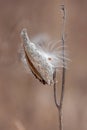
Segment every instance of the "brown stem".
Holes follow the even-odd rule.
[[[64,65],[62,72],[62,86],[61,91],[60,102],[57,101],[56,90],[56,72],[55,70],[54,77],[54,98],[55,104],[59,112],[59,130],[63,130],[62,116],[62,111],[63,103],[64,95],[65,81],[65,65],[64,67],[65,63],[64,55],[64,51],[65,37],[64,39],[65,33],[65,24],[66,14],[64,5],[61,5],[62,8],[61,8],[63,12],[63,24],[62,37],[62,44],[63,48],[62,52],[63,56],[63,67]]]
[[[61,112],[62,109],[60,107],[59,112],[59,130],[63,130],[62,117],[62,112],[61,114],[62,110]]]
[[[60,105],[57,100],[56,91],[56,70],[55,70],[53,78],[54,82],[54,86],[53,84],[54,90],[54,98],[55,104],[58,110],[59,110]]]
[[[54,77],[54,86],[53,84],[54,88],[54,98],[55,104],[59,113],[59,130],[63,130],[62,117],[62,105],[59,104],[62,104],[57,101],[56,90],[56,72],[55,70]]]

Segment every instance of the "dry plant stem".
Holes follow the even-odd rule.
[[[55,70],[53,79],[54,81],[54,86],[53,84],[54,90],[54,98],[55,104],[59,111],[59,109],[60,105],[57,100],[56,93],[56,70]]]
[[[60,102],[57,101],[56,92],[56,72],[55,70],[54,77],[54,98],[56,106],[59,112],[59,130],[63,130],[62,116],[62,111],[63,103],[64,95],[65,81],[65,67],[66,66],[64,66],[62,72],[62,86],[61,91]],[[64,50],[65,38],[64,39],[65,33],[65,26],[66,14],[64,5],[61,5],[63,13],[63,24],[62,37],[62,41],[63,51],[62,49],[63,53],[63,57],[64,57]],[[65,64],[65,62],[64,58],[63,59],[63,65],[66,65]]]
[[[59,112],[59,130],[63,130],[62,117],[62,108],[61,110],[62,106],[61,108],[62,104],[60,107],[60,103],[57,101],[56,90],[56,72],[55,70],[54,77],[54,98],[55,104]],[[61,91],[61,93],[62,93],[62,92]]]

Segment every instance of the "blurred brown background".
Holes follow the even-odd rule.
[[[50,35],[52,39],[57,39],[57,40],[61,38],[61,26],[62,28],[61,19],[61,14],[59,6],[62,2],[61,0],[0,0],[0,130],[58,130],[58,113],[54,103],[53,94],[53,88],[49,86],[44,86],[30,74],[26,73],[18,55],[18,49],[20,46],[21,40],[20,36],[20,32],[23,27],[27,27],[30,38],[40,33],[46,33]],[[73,61],[69,65],[66,75],[66,83],[63,110],[63,115],[64,119],[63,120],[64,130],[87,130],[87,71],[87,56],[86,58],[87,50],[87,0],[66,0],[67,17],[66,26],[66,43],[68,47],[69,53],[69,58]]]

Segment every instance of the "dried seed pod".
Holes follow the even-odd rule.
[[[23,45],[24,55],[25,61],[28,66],[32,72],[35,76],[37,78],[44,84],[48,84],[49,85],[53,84],[53,76],[56,68],[61,67],[63,67],[62,62],[62,58],[61,51],[59,51],[55,48],[55,44],[50,44],[53,46],[48,45],[52,48],[51,49],[50,48],[51,52],[47,52],[47,49],[46,51],[40,46],[36,44],[31,42],[28,36],[27,31],[28,30],[24,29],[21,31],[21,35],[23,39]],[[59,46],[58,49],[60,48]]]

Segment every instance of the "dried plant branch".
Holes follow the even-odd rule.
[[[65,82],[65,67],[64,65],[62,72],[62,88],[61,92],[60,105],[59,113],[60,119],[60,130],[63,130],[62,115],[62,111],[63,103],[64,96]],[[63,50],[62,54],[63,52],[63,57],[64,57],[64,51],[65,37],[65,26],[66,16],[66,12],[65,7],[66,6],[62,5],[63,17],[63,24],[62,37],[62,42]],[[63,58],[63,63],[65,66],[65,59]]]
[[[59,109],[60,105],[57,100],[56,91],[56,72],[55,70],[53,78],[54,80],[54,86],[53,84],[54,90],[54,100],[57,108]]]
[[[65,81],[65,66],[63,66],[62,75],[62,86],[61,91],[60,102],[57,101],[56,90],[56,71],[54,74],[54,98],[55,104],[59,112],[59,130],[63,130],[62,116],[62,111],[63,103],[64,95]],[[64,5],[61,5],[62,8],[61,8],[63,12],[63,24],[62,28],[63,26],[62,35],[62,43],[63,49],[62,47],[63,61],[63,65],[65,65],[64,51],[65,37],[65,23],[66,17],[66,13]]]

